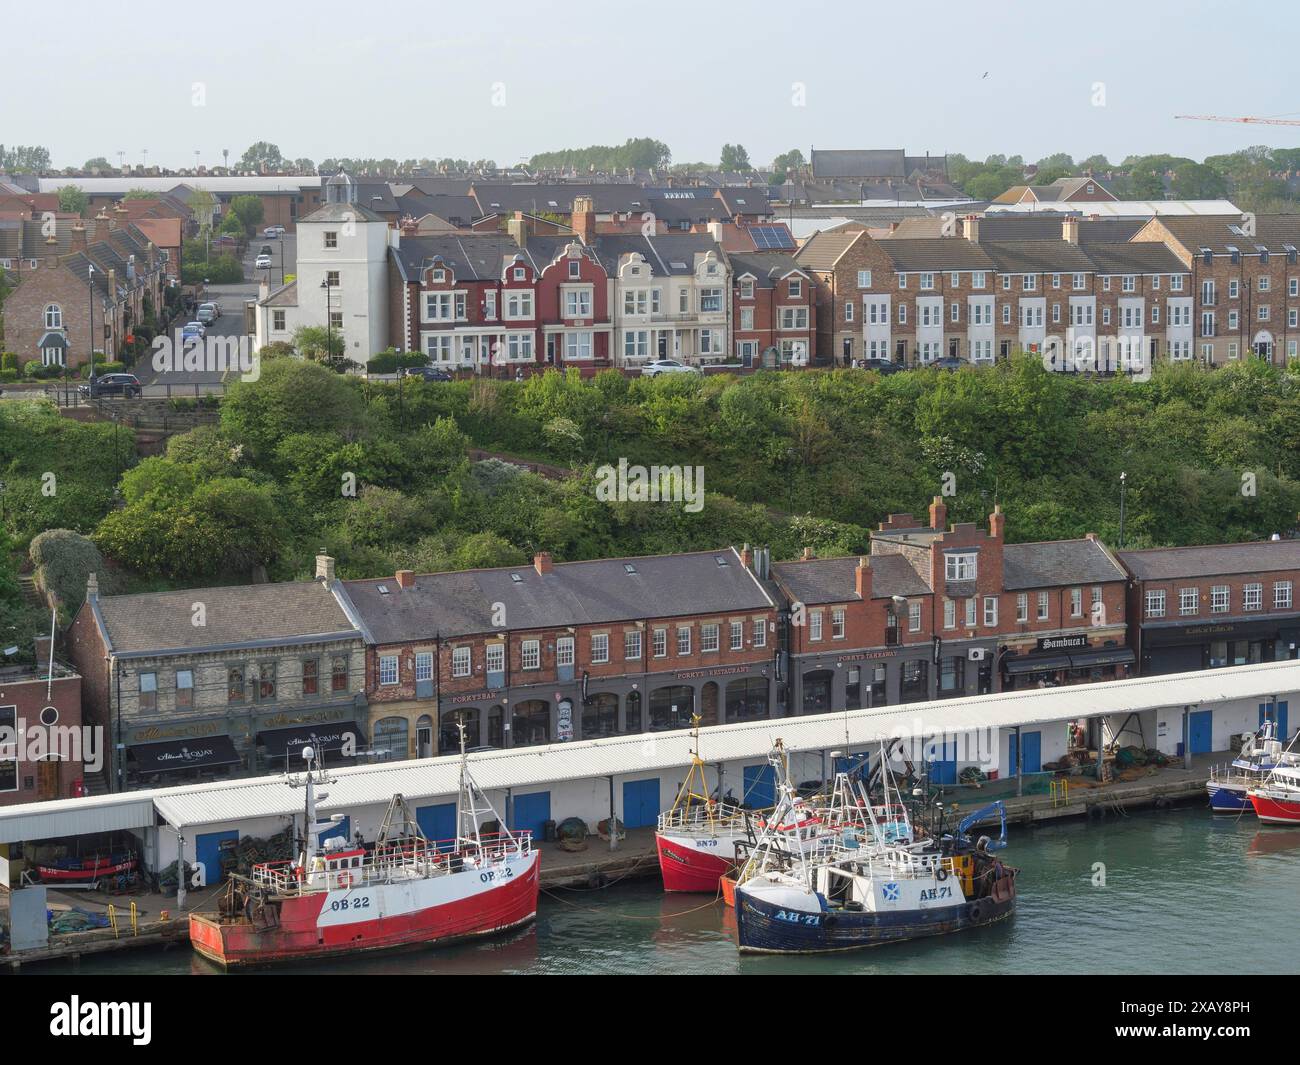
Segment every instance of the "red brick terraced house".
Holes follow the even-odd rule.
[[[733,355],[742,368],[769,367],[791,368],[808,366],[815,345],[816,329],[816,297],[812,275],[801,268],[789,252],[728,253],[732,268],[732,315]]]
[[[1125,643],[1125,573],[1097,538],[1029,544],[1005,544],[1003,513],[995,509],[986,532],[973,524],[947,525],[946,504],[936,498],[925,526],[908,514],[891,515],[873,535],[869,556],[775,563],[771,574],[788,607],[790,705],[795,713],[819,713],[978,694],[1044,684],[1068,684],[1126,676],[1134,655]]]
[[[48,641],[38,641],[38,656],[42,660],[35,666],[0,666],[0,806],[73,797],[83,794],[84,764],[96,758],[109,758],[109,739],[104,729],[87,743],[81,728],[81,676],[56,660],[52,675],[48,673]],[[44,749],[58,755],[33,760],[29,757]]]
[[[466,726],[468,746],[519,747],[562,741],[687,727],[697,712],[705,725],[777,716],[777,606],[737,550],[558,563],[542,552],[530,566],[419,575],[403,570],[391,578],[342,582],[350,614],[366,635],[374,742],[400,735],[410,737],[413,754],[458,749],[458,724]]]

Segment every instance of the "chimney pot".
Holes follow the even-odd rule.
[[[930,528],[945,532],[947,528],[947,508],[941,496],[935,496],[929,508]]]

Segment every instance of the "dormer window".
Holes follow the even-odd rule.
[[[524,268],[520,267],[516,267],[513,271],[513,279],[517,281],[522,281],[526,279],[526,272]]]
[[[445,271],[442,269],[437,269],[432,272],[432,281],[435,283],[443,283],[445,280]]]
[[[977,574],[977,552],[963,552],[961,553],[950,553],[945,555],[945,579],[949,582],[975,581]]]
[[[568,275],[570,279],[579,279],[581,275],[581,269],[579,260],[575,258],[569,260],[568,267]]]

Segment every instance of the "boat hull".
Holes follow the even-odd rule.
[[[1010,882],[1004,898],[996,899],[991,897],[950,906],[924,909],[882,912],[796,909],[754,897],[741,887],[736,890],[736,911],[739,951],[757,953],[815,953],[849,951],[960,931],[993,924],[1011,917],[1015,910],[1014,882]]]
[[[88,882],[101,878],[113,877],[134,870],[137,864],[136,858],[132,857],[120,860],[105,859],[101,861],[95,861],[71,868],[37,865],[37,870],[42,882],[49,883],[65,882],[72,883]]]
[[[347,890],[323,891],[285,898],[279,903],[278,922],[271,927],[259,927],[253,920],[224,918],[214,914],[193,914],[190,920],[191,944],[200,955],[228,969],[271,965],[299,960],[338,957],[378,951],[412,949],[505,932],[532,921],[537,911],[539,855],[534,851],[526,857],[484,869],[473,869],[433,878],[371,885]]]
[[[718,894],[721,878],[734,870],[735,841],[748,837],[727,834],[705,837],[663,832],[657,832],[656,839],[658,857],[665,892],[678,892]]]
[[[1211,781],[1206,787],[1209,803],[1213,812],[1237,814],[1254,810],[1247,793],[1247,786],[1218,783]]]
[[[1300,797],[1293,799],[1285,799],[1258,793],[1251,793],[1249,797],[1255,813],[1261,822],[1277,824],[1300,825]]]

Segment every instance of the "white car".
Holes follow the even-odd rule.
[[[270,269],[272,265],[272,261],[270,255],[258,255],[254,264],[256,269]]]
[[[262,235],[266,238],[272,238],[283,237],[286,233],[285,227],[277,224],[265,228]]]
[[[701,372],[697,367],[690,366],[670,359],[663,359],[650,362],[643,366],[641,372],[643,376],[655,376],[666,373],[684,373],[697,374]]]

